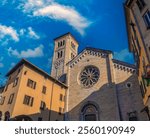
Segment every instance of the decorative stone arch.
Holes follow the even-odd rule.
[[[80,116],[80,118],[78,118],[82,121],[100,121],[100,110],[98,104],[94,102],[89,101],[85,103],[84,103],[80,110],[80,114],[79,112]]]
[[[11,120],[10,119],[10,112],[8,111],[6,111],[4,115],[5,116],[4,120],[7,121]]]

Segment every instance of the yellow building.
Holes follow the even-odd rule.
[[[149,114],[150,108],[150,64],[150,1],[148,0],[127,0],[124,6],[125,8],[126,20],[128,35],[129,47],[130,53],[131,51],[134,55],[135,60],[136,64],[138,77],[143,99],[145,105],[145,109],[143,111],[145,110],[149,116],[149,120],[150,118],[150,112]],[[148,110],[149,108],[149,112]]]
[[[16,120],[32,120],[37,121],[44,120],[46,121],[51,120],[55,121],[56,120],[62,120],[64,119],[64,115],[63,115],[65,107],[65,97],[67,88],[64,84],[57,80],[53,78],[45,72],[43,71],[26,60],[22,59],[20,62],[7,73],[8,80],[2,94],[1,93],[0,108],[0,112],[1,116],[0,118],[3,120],[7,120],[11,119]]]

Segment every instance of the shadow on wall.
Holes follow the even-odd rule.
[[[71,121],[144,121],[148,120],[148,116],[146,112],[141,112],[141,110],[145,108],[143,103],[141,91],[138,82],[139,81],[135,79],[135,75],[134,75],[130,77],[130,78],[123,82],[118,84],[106,84],[102,86],[99,90],[94,92],[90,95],[84,99],[67,113],[64,115],[55,111],[51,111],[47,109],[43,110],[41,110],[41,112],[33,114],[27,115],[20,115],[10,119],[7,118],[11,116],[9,116],[8,115],[6,119],[12,121],[64,121],[62,120]],[[80,98],[80,94],[77,93],[78,97],[78,98],[75,98],[76,102]]]
[[[139,84],[138,85],[138,80],[134,79],[137,77],[133,74],[130,78],[125,81],[121,83],[117,84],[111,83],[113,84],[106,84],[102,86],[99,90],[94,92],[89,96],[69,111],[66,115],[66,120],[73,121],[148,121],[148,114],[145,112],[141,112],[144,107],[142,96]],[[78,94],[78,98],[82,98]]]
[[[55,111],[51,111],[47,109],[43,110],[41,110],[41,112],[33,114],[25,115],[19,115],[13,118],[11,118],[8,120],[5,121],[63,121],[64,119],[64,115],[61,113]]]

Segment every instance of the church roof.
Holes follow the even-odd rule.
[[[110,50],[106,50],[97,48],[90,47],[86,47],[85,50],[92,50],[98,52],[102,52],[107,54],[111,54],[114,53]]]
[[[60,39],[61,38],[67,35],[70,35],[78,44],[78,42],[74,36],[69,32],[67,33],[66,33],[62,35],[61,35],[58,37],[54,38],[54,40]]]
[[[73,62],[77,59],[79,58],[77,57],[80,57],[84,52],[90,50],[88,51],[98,52],[106,54],[113,54],[113,52],[109,50],[100,49],[91,47],[87,47],[83,50],[75,57],[70,61],[67,63],[67,65]]]
[[[113,63],[119,64],[130,68],[136,69],[136,66],[132,64],[130,64],[126,62],[121,61],[119,60],[113,59],[113,61],[112,59]]]

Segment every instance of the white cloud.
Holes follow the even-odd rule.
[[[29,13],[30,11],[32,15],[35,16],[47,17],[53,20],[59,21],[63,21],[66,22],[76,30],[82,35],[84,34],[86,28],[90,26],[91,22],[80,14],[75,8],[71,6],[67,6],[59,4],[55,2],[53,1],[55,0],[28,0],[22,7],[24,12]]]
[[[25,33],[26,31],[26,29],[20,29],[20,31],[19,32],[22,37]]]
[[[124,49],[119,52],[114,52],[114,56],[116,59],[124,61],[132,59],[132,55],[133,54],[129,53],[128,49]]]
[[[44,0],[27,0],[29,1],[25,1],[25,3],[23,5],[23,11],[26,12],[30,12],[30,10],[34,10],[32,9],[40,7],[44,5]]]
[[[43,50],[44,46],[43,48],[43,45],[39,45],[41,46],[34,48],[36,49],[27,49],[25,52],[24,50],[20,52],[18,50],[14,49],[13,50],[11,46],[8,50],[9,55],[16,56],[18,58],[29,58],[42,57],[44,55]]]
[[[17,42],[19,41],[19,37],[17,32],[13,27],[9,26],[10,27],[3,25],[0,24],[0,39],[2,39],[6,37],[7,36],[8,36],[13,40]]]
[[[27,29],[23,28],[19,30],[21,31],[19,31],[20,36],[24,36],[25,35],[27,37],[34,39],[40,39],[40,36],[34,31],[32,27],[28,27]]]
[[[28,27],[29,35],[29,37],[35,39],[39,39],[40,37],[35,33],[37,32],[33,31],[32,27]]]
[[[71,26],[76,29],[79,33],[83,35],[84,33],[84,29],[88,27],[90,24],[90,22],[85,18],[78,13],[74,8],[67,6],[63,6],[55,3],[55,4],[50,5],[46,7],[40,9],[36,11],[34,11],[33,15],[36,16],[46,16],[52,19],[63,21],[65,21]]]

